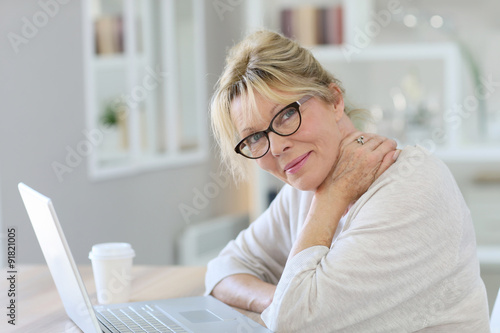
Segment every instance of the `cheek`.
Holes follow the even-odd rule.
[[[326,150],[331,151],[333,148],[338,146],[341,139],[338,131],[333,127],[323,123],[324,124],[320,124],[316,126],[309,126],[305,127],[303,132],[300,133],[300,137],[301,141],[312,143],[322,150]]]
[[[279,166],[276,159],[273,158],[271,154],[268,153],[267,155],[261,158],[256,160],[257,165],[263,170],[268,172],[274,176],[278,178],[283,180],[283,175]]]
[[[313,127],[307,128],[304,132],[304,140],[313,144],[319,156],[318,167],[323,170],[329,171],[333,166],[335,164],[338,157],[340,144],[342,139],[341,135],[337,128],[329,123],[324,123],[312,128]]]
[[[274,165],[272,156],[271,155],[269,151],[265,156],[261,158],[256,160],[257,165],[262,169],[271,173],[273,173],[273,165]]]

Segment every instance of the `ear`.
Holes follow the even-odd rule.
[[[343,95],[341,89],[334,83],[330,83],[328,87],[334,97],[334,103],[333,107],[335,115],[335,118],[337,122],[341,119],[344,114],[344,108],[345,108]]]

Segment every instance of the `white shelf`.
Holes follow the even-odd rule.
[[[468,164],[487,163],[500,163],[500,147],[482,147],[480,146],[476,148],[474,147],[468,147],[457,149],[438,149],[435,154],[444,161],[447,162],[456,162]]]
[[[477,253],[479,261],[482,264],[500,271],[500,244],[497,246],[489,245],[491,246],[483,245],[485,246],[477,245]]]
[[[204,22],[204,0],[168,1],[157,2],[152,0],[125,0],[118,2],[111,0],[102,0],[101,7],[91,10],[92,2],[85,2],[83,13],[84,47],[85,53],[84,66],[87,112],[87,128],[103,137],[102,143],[96,145],[88,158],[89,177],[95,181],[131,175],[160,168],[180,166],[201,162],[208,157],[208,129],[206,125],[205,59]],[[117,38],[122,42],[122,53],[106,54],[95,54],[95,27],[93,20],[110,14],[121,17],[120,30],[113,26],[107,30],[100,29],[101,36],[109,37],[111,32],[122,31]],[[116,104],[120,106],[120,117],[112,132],[114,137],[119,136],[121,145],[112,143],[117,140],[104,131],[99,121],[107,107]],[[190,101],[184,97],[189,94]],[[186,54],[192,55],[186,60]]]
[[[141,156],[140,161],[129,156],[122,156],[122,160],[114,160],[115,164],[110,160],[105,168],[98,168],[94,170],[91,170],[91,180],[96,181],[100,181],[136,175],[146,172],[159,170],[167,168],[180,168],[202,162],[208,158],[208,152],[199,150],[180,153],[174,153],[159,155]]]
[[[405,44],[373,44],[365,48],[359,49],[359,53],[352,53],[352,57],[346,57],[349,51],[349,47],[345,45],[318,45],[310,47],[311,51],[319,62],[328,61],[337,61],[348,62],[352,61],[363,62],[386,61],[397,60],[414,60],[441,59],[444,57],[455,57],[459,56],[459,51],[457,45],[453,43],[407,43]]]
[[[128,59],[122,54],[110,54],[108,55],[100,55],[96,56],[93,60],[93,67],[98,71],[114,70],[119,69],[126,70],[128,65],[130,65]],[[136,58],[136,67],[143,67],[147,65],[146,58],[144,55],[137,55]]]

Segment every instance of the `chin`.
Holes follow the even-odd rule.
[[[300,187],[291,185],[295,188],[301,191],[307,191],[305,192],[310,191],[315,192],[317,188],[318,187]]]
[[[322,182],[312,179],[308,180],[304,179],[298,179],[295,181],[287,181],[288,184],[293,187],[299,190],[304,191],[316,191],[316,190]]]

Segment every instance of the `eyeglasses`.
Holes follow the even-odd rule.
[[[252,159],[258,159],[266,155],[270,148],[269,132],[275,133],[281,136],[289,136],[297,132],[301,124],[301,115],[299,107],[313,96],[308,95],[295,102],[288,105],[276,114],[271,121],[269,126],[266,130],[253,133],[246,137],[237,144],[235,148],[235,152],[242,155],[247,158]]]

